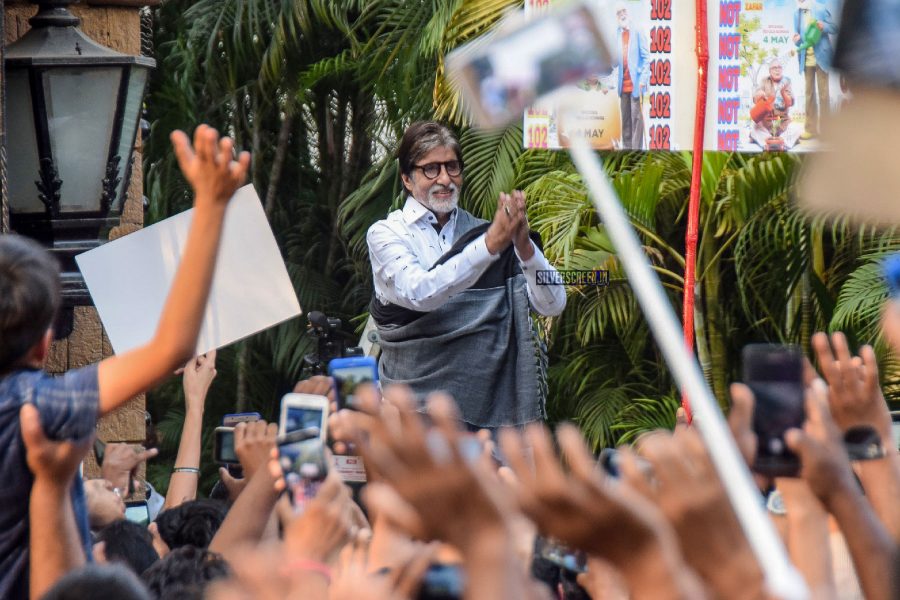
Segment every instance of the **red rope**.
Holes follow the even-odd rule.
[[[696,116],[693,145],[692,173],[686,239],[683,309],[683,331],[686,348],[693,353],[694,341],[694,311],[696,248],[697,250],[705,123],[709,56],[708,43],[707,0],[696,0],[696,49],[698,68],[698,80],[696,106]],[[682,404],[689,422],[692,418],[689,401],[686,395],[682,394]]]

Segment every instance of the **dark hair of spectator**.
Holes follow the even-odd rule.
[[[159,533],[163,541],[173,550],[180,547],[189,545],[206,549],[222,523],[227,513],[227,505],[219,500],[200,499],[187,502],[162,512],[158,515],[156,521]]]
[[[226,578],[230,575],[230,569],[220,555],[192,546],[185,546],[171,552],[143,573],[142,578],[152,594],[160,600],[176,599],[183,600],[202,599],[204,591],[210,582]]]
[[[458,160],[462,161],[462,154],[460,145],[455,135],[449,128],[435,121],[421,121],[412,124],[406,130],[400,142],[398,150],[398,157],[400,172],[404,175],[410,176],[414,167],[422,157],[434,149],[440,147],[451,147],[456,155]]]
[[[55,585],[44,595],[42,600],[93,600],[97,598],[123,600],[151,600],[151,596],[136,574],[123,565],[105,565],[89,564],[82,568],[69,573],[57,581]]]
[[[152,537],[145,527],[127,520],[120,520],[107,525],[96,534],[95,542],[105,542],[104,554],[108,562],[120,562],[129,567],[138,575],[142,573],[153,564],[159,560],[159,556],[152,544]]]
[[[46,331],[54,322],[60,302],[60,288],[59,267],[55,259],[35,241],[15,234],[0,236],[0,374],[12,370],[34,345],[39,342]]]

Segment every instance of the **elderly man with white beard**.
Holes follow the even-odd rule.
[[[463,162],[459,142],[450,130],[438,122],[419,122],[408,127],[399,145],[398,158],[401,182],[408,196],[402,210],[396,210],[370,228],[367,235],[375,292],[370,311],[379,329],[382,352],[379,368],[382,383],[406,383],[422,401],[430,392],[445,391],[454,396],[460,406],[461,418],[471,430],[521,425],[545,418],[545,349],[537,334],[530,310],[546,316],[559,315],[564,308],[566,299],[555,270],[541,252],[539,235],[528,230],[524,192],[501,193],[492,222],[477,218],[457,206],[463,181]]]

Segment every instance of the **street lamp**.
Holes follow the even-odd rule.
[[[79,31],[80,20],[68,11],[69,0],[38,0],[39,12],[30,19],[31,30],[6,49],[8,187],[11,229],[42,241],[62,262],[63,306],[91,305],[90,297],[73,256],[102,244],[110,229],[118,224],[130,177],[132,157],[147,77],[156,62],[148,57],[124,55],[96,43]]]

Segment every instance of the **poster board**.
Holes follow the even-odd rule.
[[[709,71],[705,150],[756,152],[765,150],[806,152],[819,149],[819,115],[838,110],[849,94],[840,77],[830,69],[842,0],[708,0]],[[593,148],[601,150],[687,150],[692,149],[698,76],[696,50],[696,14],[694,1],[656,0],[596,0],[595,11],[599,25],[613,52],[613,70],[585,80],[579,87],[584,94],[583,107],[576,112],[573,123],[566,123],[553,102],[537,103],[524,112],[523,147],[527,148],[565,149],[572,134],[588,138]],[[525,13],[537,17],[561,0],[526,0]],[[626,67],[630,78],[623,77]],[[635,85],[640,88],[635,99]],[[811,26],[818,34],[808,32]]]

